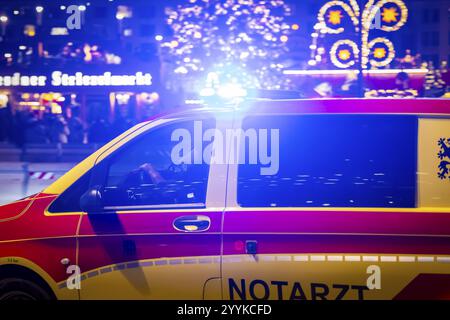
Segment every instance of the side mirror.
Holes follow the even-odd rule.
[[[103,186],[94,186],[90,188],[81,196],[80,201],[80,208],[85,212],[98,212],[103,210],[102,187]]]

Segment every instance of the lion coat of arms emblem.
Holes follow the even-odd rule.
[[[450,173],[449,175],[450,169],[450,138],[446,139],[444,138],[440,138],[438,142],[440,149],[437,155],[440,160],[441,160],[438,166],[439,171],[438,172],[438,177],[441,179],[446,179],[446,178],[450,179]]]

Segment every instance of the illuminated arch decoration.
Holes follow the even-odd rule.
[[[387,65],[394,59],[395,55],[395,50],[393,45],[391,41],[387,39],[382,37],[378,37],[369,42],[368,47],[370,64],[375,67],[383,67]]]
[[[312,51],[309,64],[313,65],[322,60],[321,54],[325,54],[323,48],[318,45],[318,41],[319,33],[322,37],[328,34],[340,34],[344,32],[346,26],[351,25],[356,32],[361,31],[361,37],[362,65],[366,69],[369,63],[376,68],[386,66],[392,62],[395,56],[395,49],[391,41],[384,37],[378,37],[369,41],[370,30],[375,27],[379,30],[386,32],[392,32],[397,30],[404,26],[408,17],[408,9],[402,0],[368,0],[362,10],[359,6],[357,0],[337,1],[329,1],[320,8],[317,18],[318,23],[314,26],[313,42],[310,47]],[[335,66],[342,69],[349,68],[354,65],[358,61],[359,53],[358,47],[354,41],[350,39],[337,40],[331,47],[330,52],[330,59]],[[360,14],[361,16],[361,26],[360,23]]]
[[[350,5],[342,1],[330,1],[325,4],[319,11],[318,16],[318,21],[321,26],[321,32],[323,33],[338,34],[344,32],[344,28],[341,26],[336,26],[341,24],[340,20],[338,24],[337,21],[329,17],[337,17],[338,14],[343,19],[344,13],[348,15],[352,21],[354,25],[358,26],[359,22],[358,18],[359,12],[359,7],[355,0],[351,0]],[[354,15],[356,11],[358,14]]]
[[[359,54],[359,49],[356,43],[350,40],[345,39],[343,40],[336,41],[333,45],[330,50],[330,58],[334,65],[338,67],[343,69],[351,67],[355,64],[356,58]]]

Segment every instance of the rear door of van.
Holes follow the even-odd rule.
[[[300,300],[450,298],[450,187],[449,170],[450,124],[448,119],[427,119],[408,114],[329,114],[287,115],[245,115],[238,124],[242,131],[240,161],[230,166],[227,193],[227,205],[223,225],[223,294],[225,298],[235,300],[285,299]]]

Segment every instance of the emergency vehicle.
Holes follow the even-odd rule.
[[[388,299],[450,299],[450,104],[448,100],[420,99],[321,99],[317,100],[262,100],[246,101],[233,108],[200,108],[172,113],[137,125],[102,147],[40,193],[0,207],[0,299],[289,299],[293,300]]]

